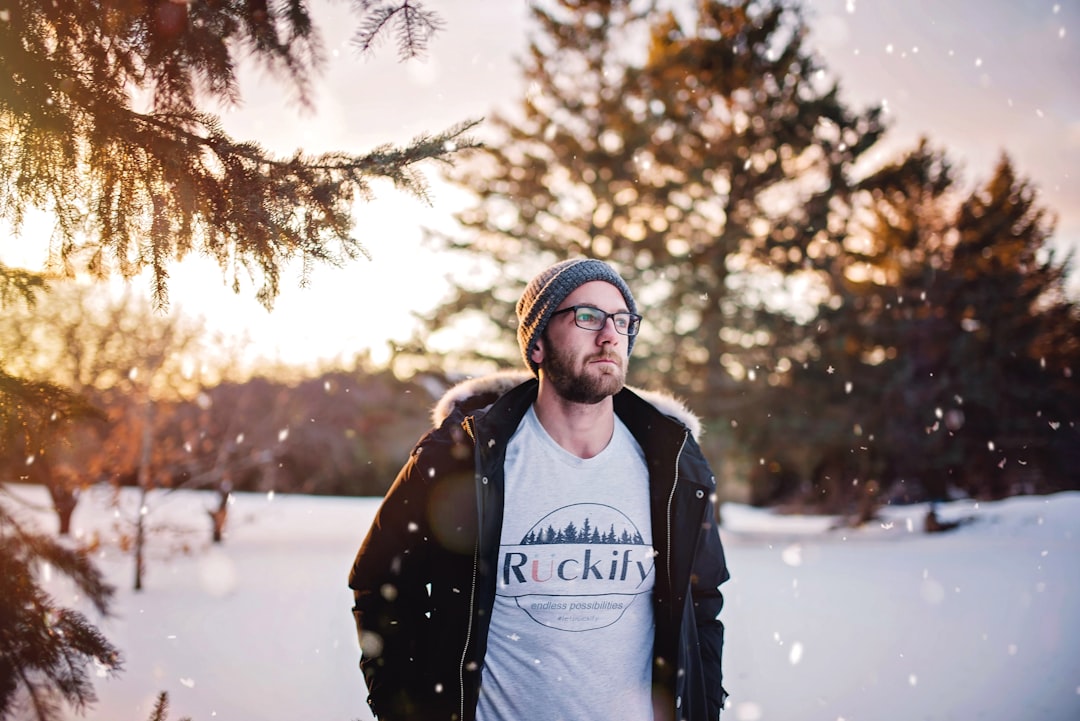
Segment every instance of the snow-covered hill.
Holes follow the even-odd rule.
[[[1077,721],[1080,707],[1080,492],[991,503],[956,502],[938,507],[942,520],[970,519],[953,532],[930,535],[921,533],[925,505],[888,509],[881,520],[861,529],[835,529],[834,518],[782,516],[744,506],[725,504],[723,536],[733,577],[726,587],[726,686],[732,696],[727,721],[1016,721]],[[110,640],[124,650],[126,670],[117,678],[97,680],[99,702],[85,716],[96,721],[143,721],[159,691],[169,691],[172,719],[190,716],[193,721],[343,721],[368,718],[346,578],[352,557],[374,514],[379,500],[235,494],[226,543],[211,548],[207,513],[215,499],[193,491],[154,498],[150,511],[151,523],[189,529],[189,533],[156,535],[144,592],[131,592],[132,561],[109,542],[115,518],[100,490],[83,499],[74,520],[77,535],[104,539],[98,564],[118,588],[114,618],[97,621]],[[44,507],[48,498],[40,487],[11,486],[17,495]],[[78,606],[63,580],[53,578],[46,585],[63,602]],[[49,513],[26,512],[48,530],[56,526]],[[174,551],[178,538],[193,548],[187,555]]]

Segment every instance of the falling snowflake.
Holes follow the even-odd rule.
[[[802,550],[801,545],[796,543],[789,546],[782,551],[782,561],[788,566],[797,567],[802,564]]]

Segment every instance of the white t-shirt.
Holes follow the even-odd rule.
[[[496,593],[477,715],[478,721],[580,721],[588,719],[652,720],[651,671],[654,618],[651,596],[655,579],[647,469],[642,451],[624,424],[616,418],[615,432],[607,447],[594,458],[582,459],[563,449],[547,434],[531,407],[508,444],[504,469],[506,491]]]

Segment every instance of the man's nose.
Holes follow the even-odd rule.
[[[598,344],[618,344],[620,335],[615,328],[615,318],[609,315],[604,321],[604,325],[597,333],[597,340]]]

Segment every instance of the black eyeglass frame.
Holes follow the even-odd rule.
[[[600,332],[605,326],[610,317],[613,321],[613,326],[616,332],[628,337],[636,336],[639,332],[641,323],[643,319],[641,315],[624,311],[609,313],[590,305],[575,305],[553,312],[550,318],[569,312],[574,312],[574,322],[577,327],[594,332]],[[577,311],[584,309],[597,313],[602,319],[596,328],[592,328],[582,325],[577,316]],[[630,319],[626,331],[620,330],[617,320],[617,316],[625,316]]]

